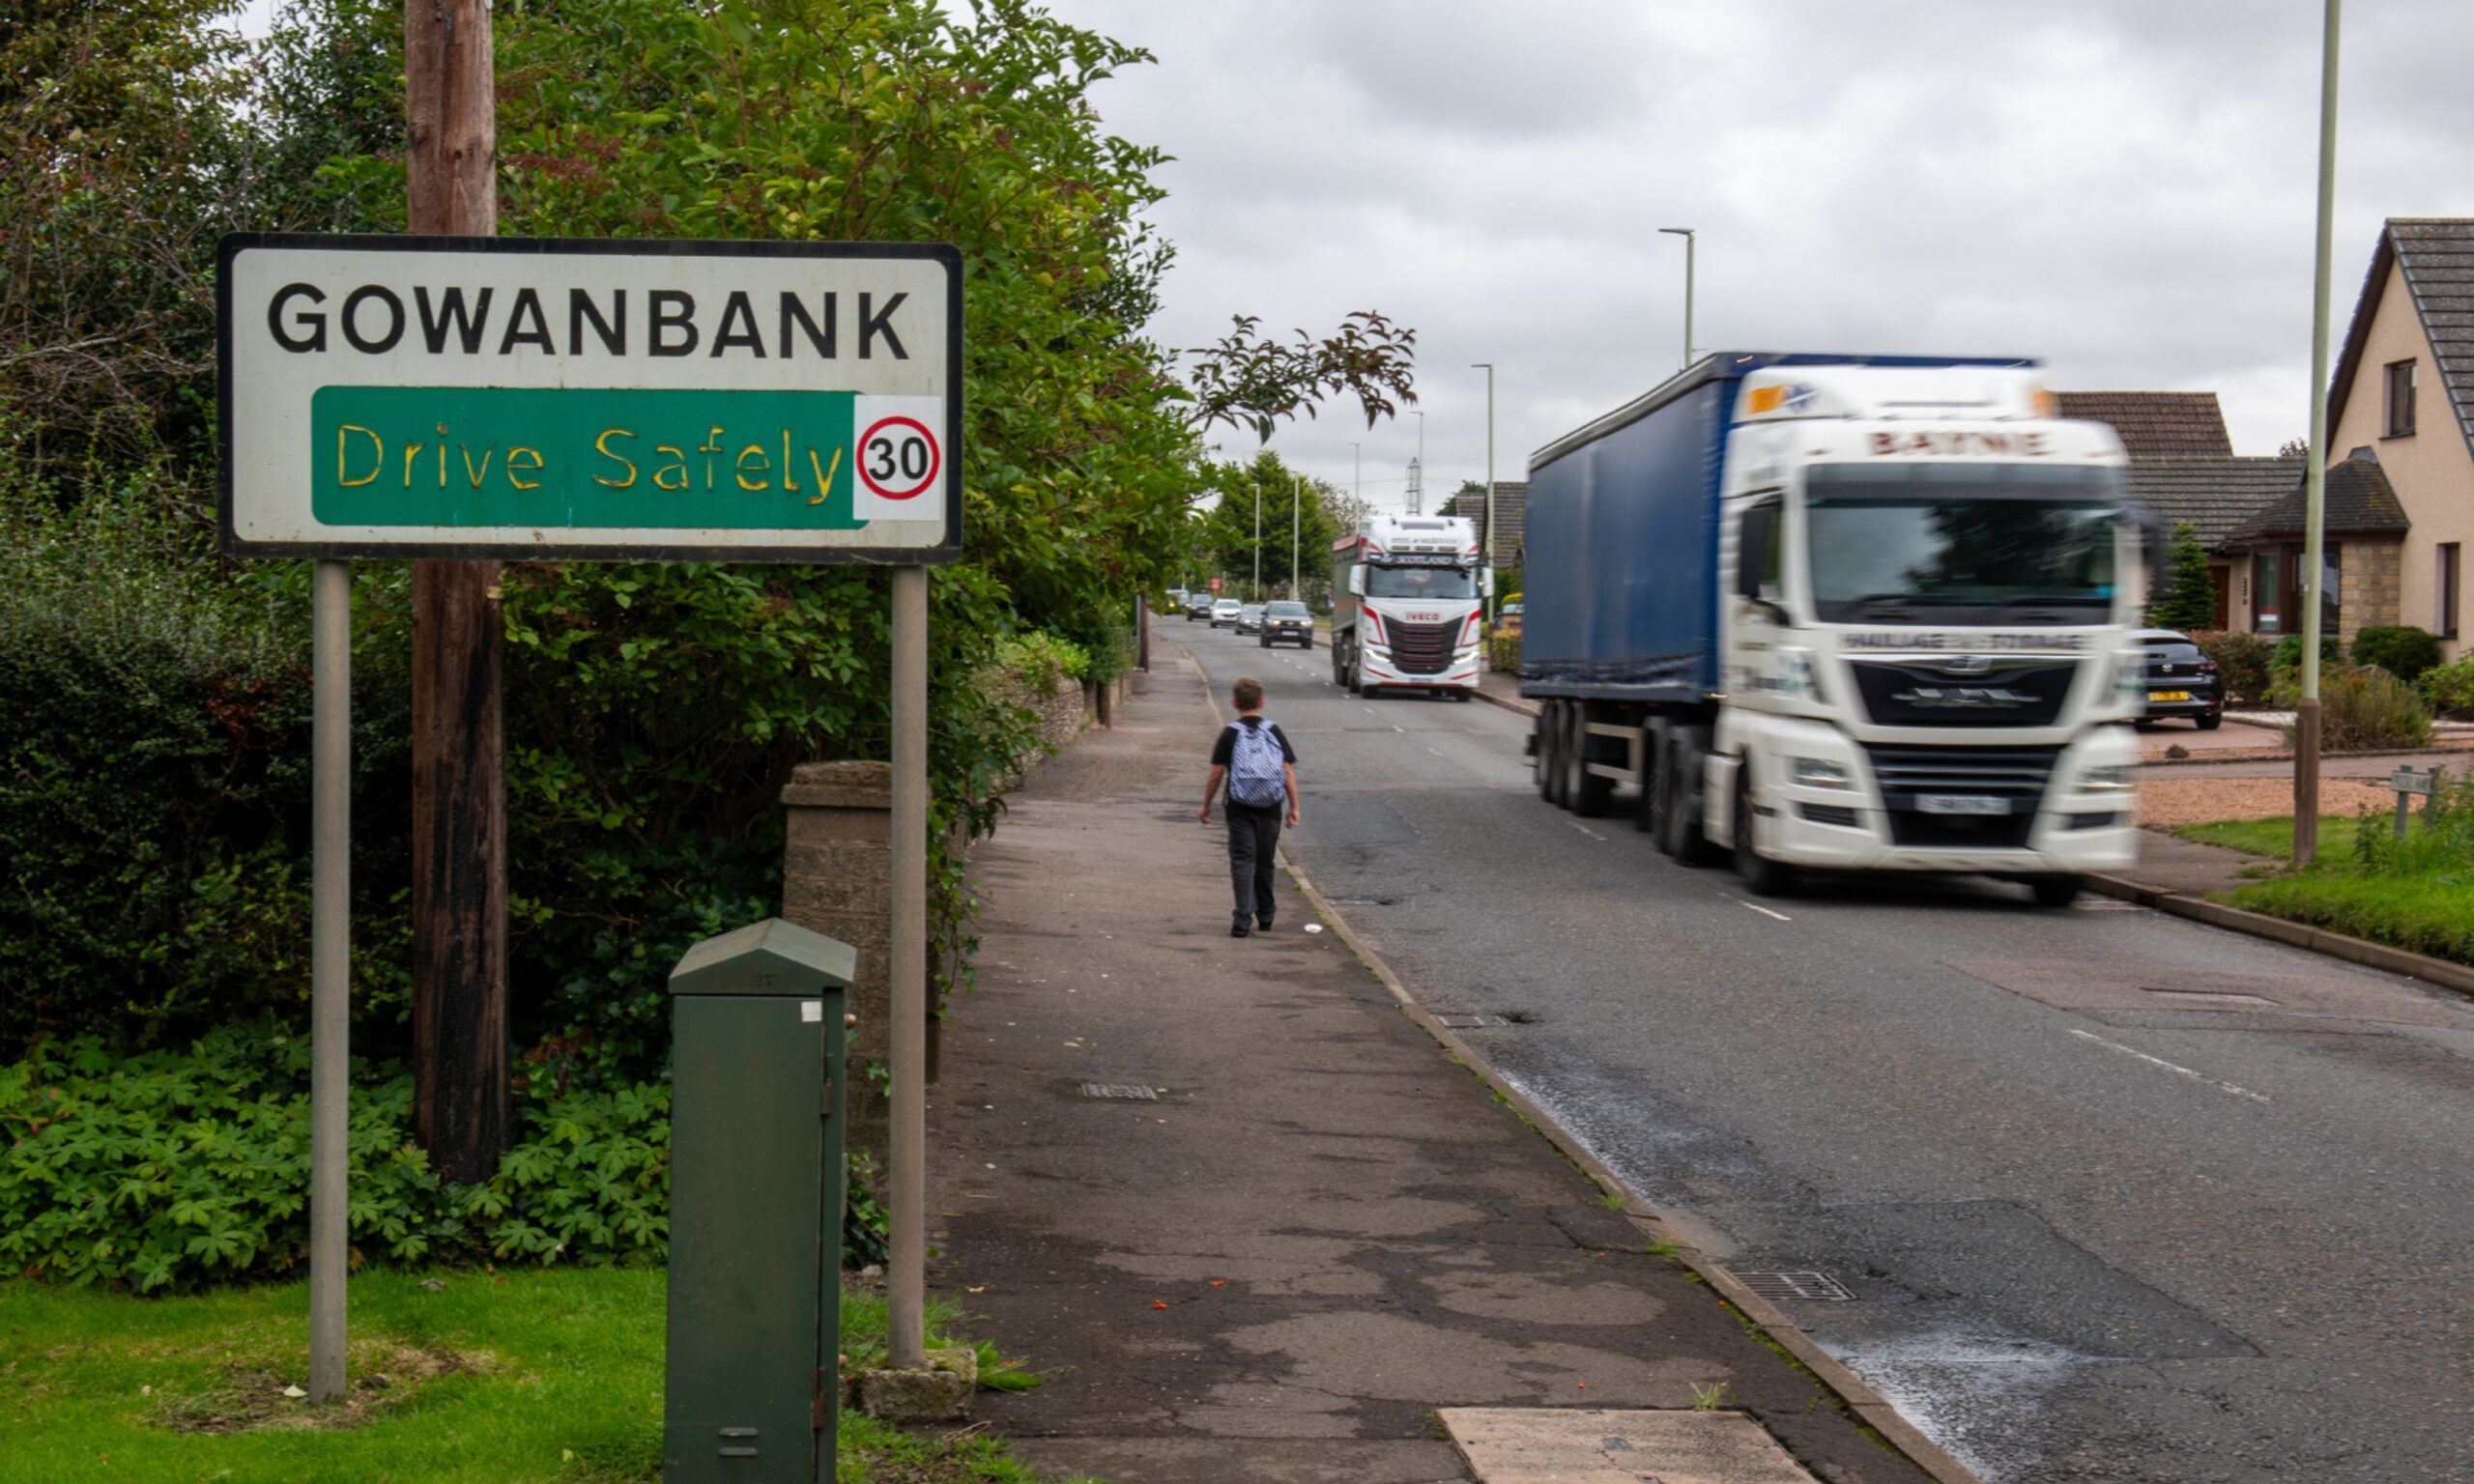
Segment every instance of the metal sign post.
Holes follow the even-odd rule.
[[[926,758],[927,567],[958,556],[962,540],[962,277],[959,251],[944,245],[243,235],[220,244],[218,281],[222,549],[234,556],[317,558],[312,999],[312,1395],[331,1399],[344,1389],[346,1040],[348,1017],[349,558],[716,560],[893,565],[894,901],[892,923],[892,1345],[897,1363],[923,1363],[927,789]]]

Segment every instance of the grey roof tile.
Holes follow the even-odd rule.
[[[2190,522],[2203,546],[2218,550],[2234,531],[2293,489],[2303,473],[2301,458],[2226,456],[2134,459],[2125,470],[2130,492],[2159,513],[2169,531],[2175,523]]]
[[[2375,456],[2366,448],[2328,465],[2324,493],[2323,528],[2328,533],[2364,535],[2403,534],[2412,526]],[[2301,533],[2305,527],[2307,489],[2298,477],[2292,487],[2272,504],[2258,511],[2232,533],[2230,539],[2237,541]]]

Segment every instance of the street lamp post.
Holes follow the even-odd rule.
[[[2321,707],[2319,691],[2324,569],[2324,487],[2327,437],[2329,324],[2341,0],[2324,0],[2317,187],[2316,243],[2313,304],[2312,406],[2306,471],[2306,526],[2303,563],[2303,612],[2301,687],[2295,729],[2293,864],[2301,868],[2314,862],[2317,844]]]
[[[1298,600],[1301,594],[1300,541],[1302,527],[1302,474],[1292,470],[1292,549],[1290,595],[1292,601]]]
[[[1254,502],[1253,559],[1253,576],[1251,595],[1258,602],[1261,597],[1261,489],[1259,477],[1250,480],[1253,485]]]
[[[1473,367],[1486,371],[1487,394],[1487,444],[1484,501],[1484,555],[1486,568],[1491,571],[1496,563],[1494,446],[1495,442],[1495,397],[1494,393],[1495,370],[1493,363],[1473,363]],[[1490,596],[1486,604],[1490,630],[1495,616],[1497,598]]]
[[[1350,445],[1353,451],[1353,499],[1363,508],[1362,482],[1362,442],[1352,442]]]
[[[1693,358],[1693,310],[1696,236],[1695,229],[1670,227],[1658,229],[1661,234],[1683,236],[1686,244],[1686,259],[1683,333],[1684,349],[1683,365],[1689,367]]]

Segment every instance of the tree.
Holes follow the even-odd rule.
[[[2191,523],[2179,522],[2172,529],[2168,570],[2148,610],[2148,622],[2155,627],[2187,632],[2211,628],[2215,622],[2215,586],[2206,554]]]
[[[1323,482],[1300,477],[1274,451],[1264,450],[1248,463],[1218,466],[1212,477],[1223,498],[1203,522],[1197,535],[1202,564],[1232,582],[1251,601],[1288,594],[1292,549],[1297,553],[1301,593],[1316,592],[1327,579],[1325,557],[1341,529],[1330,502],[1337,492]],[[1255,523],[1259,497],[1261,589],[1254,588],[1256,550]],[[1292,510],[1297,520],[1292,542]]]

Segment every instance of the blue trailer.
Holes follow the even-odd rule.
[[[1707,840],[1727,845],[1758,889],[1798,866],[1987,871],[2037,882],[2040,898],[2065,898],[2081,874],[2134,859],[2117,649],[2144,596],[2140,539],[2120,478],[2120,442],[2101,424],[2059,421],[2028,358],[1733,353],[1710,355],[1643,396],[1540,448],[1529,463],[1520,690],[1541,709],[1531,746],[1540,795],[1582,815],[1606,813],[1619,786],[1633,785],[1636,818],[1671,854],[1691,858]]]

